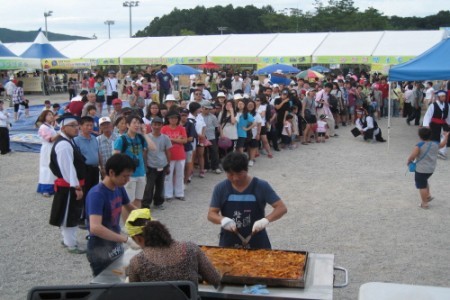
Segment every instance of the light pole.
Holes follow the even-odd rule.
[[[113,20],[107,20],[103,23],[106,25],[108,25],[108,37],[110,40],[110,26],[115,24],[115,21]]]
[[[217,27],[217,28],[221,33],[221,35],[223,35],[223,31],[225,31],[229,28],[228,27],[220,26],[222,27]]]
[[[53,11],[47,11],[49,12],[44,12],[45,24],[45,26],[46,36],[48,40],[48,36],[47,21],[47,17],[53,16],[52,15]]]
[[[137,7],[139,5],[139,1],[127,1],[123,2],[123,7],[129,7],[129,13],[130,31],[130,39],[132,36],[132,13],[131,11],[132,7]]]

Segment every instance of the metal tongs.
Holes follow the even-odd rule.
[[[252,233],[245,238],[237,231],[237,229],[233,232],[239,237],[240,241],[241,239],[242,245],[244,248],[248,246],[249,242],[251,239],[253,235],[253,233]]]

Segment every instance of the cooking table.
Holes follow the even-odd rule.
[[[345,287],[348,283],[348,273],[346,269],[334,266],[334,254],[321,254],[309,253],[308,261],[306,269],[305,288],[268,287],[269,294],[265,295],[252,295],[243,293],[244,286],[240,285],[222,285],[217,289],[210,285],[199,284],[198,291],[199,295],[203,298],[210,299],[300,299],[323,300],[329,300],[333,299],[333,287]],[[133,256],[137,254],[140,250],[127,249],[125,253],[91,281],[92,284],[101,284],[124,283],[126,278],[124,270]],[[345,275],[345,283],[338,285],[334,284],[334,270],[342,271]],[[118,269],[123,274],[116,274]]]

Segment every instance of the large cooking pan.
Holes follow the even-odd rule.
[[[285,253],[293,253],[298,254],[304,256],[304,264],[297,266],[300,270],[300,275],[297,279],[278,278],[274,277],[244,276],[231,275],[226,272],[226,270],[221,270],[216,266],[222,274],[222,283],[227,284],[241,284],[239,285],[247,284],[245,285],[262,284],[274,287],[290,287],[303,288],[305,287],[305,283],[307,268],[306,268],[308,261],[308,252],[304,251],[280,250],[272,250],[268,249],[262,251],[276,252],[276,254],[281,256]],[[220,250],[223,249],[224,253],[228,250],[231,250],[239,252],[244,251],[258,251],[258,249],[245,249],[227,248],[223,248],[215,246],[200,246],[202,250],[206,253],[208,257],[211,255],[211,251],[208,253],[208,249]],[[249,260],[241,263],[250,264]],[[210,258],[214,265],[214,259]]]

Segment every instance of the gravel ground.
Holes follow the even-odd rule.
[[[414,186],[412,173],[406,174],[405,161],[417,139],[417,127],[408,127],[403,119],[393,119],[390,150],[386,143],[369,144],[353,138],[348,127],[338,129],[340,137],[329,140],[324,144],[314,144],[276,154],[274,159],[259,157],[254,167],[250,170],[250,174],[268,180],[286,203],[289,211],[285,217],[269,226],[268,230],[274,248],[282,249],[303,250],[315,253],[331,253],[335,255],[335,264],[348,268],[350,285],[342,289],[334,289],[334,299],[357,299],[360,285],[367,282],[377,281],[424,285],[449,286],[450,271],[448,267],[450,243],[448,236],[450,206],[448,195],[449,162],[440,160],[435,173],[431,179],[431,189],[435,198],[429,210],[419,209],[419,195]],[[44,198],[35,193],[38,175],[39,155],[30,153],[15,153],[0,158],[0,225],[3,229],[0,233],[0,299],[24,299],[28,290],[35,285],[87,284],[92,279],[89,265],[84,255],[72,255],[60,246],[60,234],[58,229],[48,224],[51,199]],[[176,201],[169,203],[165,211],[154,211],[153,215],[167,225],[176,239],[193,241],[199,244],[217,245],[219,227],[205,220],[211,193],[215,184],[224,179],[225,175],[208,174],[204,179],[196,177],[186,190],[186,202]],[[381,120],[380,124],[386,137],[386,120]],[[85,231],[79,231],[79,241],[84,242]]]

